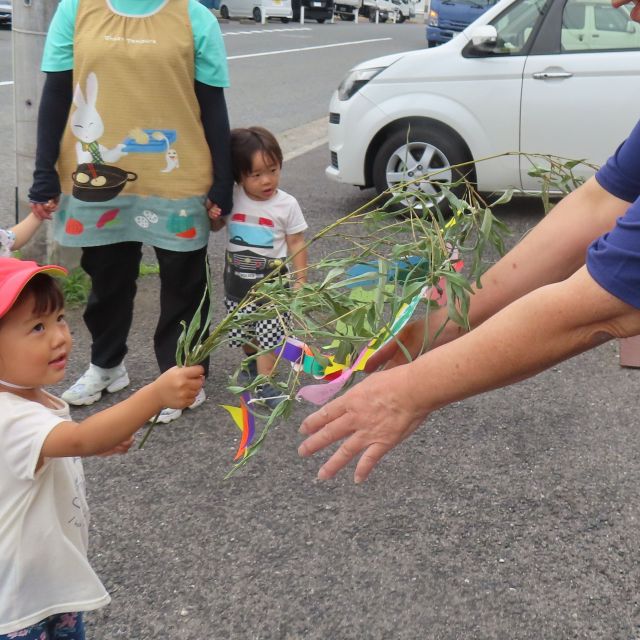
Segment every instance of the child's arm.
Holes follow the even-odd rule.
[[[21,221],[10,229],[15,235],[15,241],[12,249],[17,250],[26,244],[33,236],[39,228],[43,221],[31,212]]]
[[[306,280],[308,261],[308,254],[303,231],[286,236],[286,241],[288,249],[288,254],[292,257],[292,261],[294,282],[294,288],[301,286]]]
[[[108,452],[127,440],[148,420],[165,407],[182,408],[189,406],[193,402],[203,383],[203,369],[200,365],[182,368],[174,367],[164,373],[152,383],[144,387],[127,399],[78,423],[70,422],[62,422],[51,431],[45,440],[41,452],[41,460],[46,457],[64,457],[87,456]]]

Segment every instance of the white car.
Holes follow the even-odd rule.
[[[386,22],[389,18],[398,22],[399,8],[390,0],[363,0],[363,14],[368,17],[371,22],[376,21],[376,13],[377,11],[379,21]]]
[[[270,18],[278,18],[283,22],[288,22],[293,18],[293,13],[291,0],[222,0],[220,4],[219,11],[220,17],[225,19],[246,17],[252,18],[257,22],[261,22],[263,17]]]
[[[628,8],[613,9],[609,0],[501,0],[460,34],[440,47],[387,56],[365,62],[352,69],[333,96],[330,105],[329,143],[331,163],[325,171],[329,178],[361,187],[375,187],[378,192],[437,170],[439,178],[450,182],[458,177],[450,166],[467,161],[477,161],[470,176],[480,191],[495,192],[514,187],[533,192],[541,190],[538,180],[528,175],[532,165],[519,155],[480,161],[503,152],[541,153],[602,164],[630,131],[640,116],[632,96],[640,96],[640,25],[630,20]],[[425,181],[415,183],[436,198],[440,198],[437,188]]]
[[[415,0],[392,0],[393,4],[396,5],[397,13],[397,18],[400,23],[415,18],[416,14],[415,7]]]

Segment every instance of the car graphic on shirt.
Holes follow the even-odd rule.
[[[269,218],[241,213],[233,213],[228,224],[229,234],[229,242],[239,246],[267,249],[273,249],[274,245],[274,222]]]

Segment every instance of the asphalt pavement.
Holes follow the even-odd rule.
[[[313,480],[324,456],[303,460],[297,456],[299,423],[312,408],[298,404],[291,419],[274,429],[262,450],[243,472],[226,481],[240,434],[219,404],[234,401],[226,389],[227,375],[236,368],[239,354],[230,348],[215,353],[207,386],[208,402],[171,425],[158,427],[145,447],[122,457],[86,459],[85,465],[92,518],[90,556],[94,567],[113,596],[112,605],[87,615],[88,637],[94,640],[209,639],[241,640],[480,639],[530,640],[595,639],[636,640],[640,638],[638,517],[640,473],[636,402],[640,371],[619,367],[616,344],[612,342],[515,386],[461,402],[433,414],[412,438],[389,454],[366,484],[355,486],[351,470],[326,484]],[[371,193],[325,182],[326,146],[286,162],[282,186],[298,197],[313,233],[366,201]],[[133,382],[129,390],[109,396],[92,408],[73,411],[77,419],[119,400],[156,376],[151,336],[158,313],[158,278],[150,276],[141,279],[127,365]],[[293,72],[281,70],[278,57],[271,57],[271,90],[309,86],[309,100],[319,104],[313,79],[303,71],[315,66],[298,57]],[[511,245],[541,217],[540,207],[530,199],[520,200],[500,213],[513,230]],[[67,378],[70,383],[87,365],[90,344],[78,309],[68,313],[75,341]],[[300,101],[286,107],[287,125],[273,103],[267,123],[277,132],[321,116],[326,112],[326,96],[317,112]],[[11,153],[0,156],[0,225],[12,220],[13,162]],[[253,124],[258,100],[239,95],[229,98],[233,111]],[[222,238],[213,237],[210,247],[211,265],[219,275],[222,265]],[[6,108],[0,112],[0,137],[9,149],[13,134]],[[10,55],[9,39],[0,37],[0,54]],[[12,102],[6,92],[0,98],[5,108]],[[330,64],[321,73],[338,73]]]
[[[630,640],[640,637],[638,521],[640,471],[635,398],[640,371],[618,367],[616,343],[609,343],[525,382],[450,406],[433,414],[412,438],[389,454],[365,485],[353,485],[351,469],[333,481],[320,483],[313,479],[324,456],[303,460],[296,455],[299,423],[312,408],[301,403],[289,421],[278,426],[246,470],[225,481],[240,435],[219,405],[233,400],[225,389],[227,375],[237,365],[238,353],[229,348],[213,355],[207,403],[170,425],[158,427],[145,447],[118,458],[85,460],[92,513],[90,560],[114,598],[111,606],[87,615],[90,638],[144,640],[159,638],[262,639],[551,639],[577,638]],[[286,164],[282,186],[298,195],[313,232],[333,217],[364,202],[369,194],[322,181],[327,149],[319,149]],[[134,390],[155,376],[151,336],[158,310],[157,278],[150,276],[141,282],[127,363]],[[88,338],[77,309],[68,315],[76,339],[67,380],[80,373],[88,361]],[[541,216],[536,202],[524,199],[504,213],[515,232],[511,243]],[[222,265],[222,244],[214,235],[209,252],[214,270]],[[123,399],[128,391],[108,396],[99,407]],[[96,408],[73,411],[78,420]]]

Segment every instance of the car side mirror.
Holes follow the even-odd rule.
[[[478,49],[485,49],[489,46],[494,46],[497,42],[497,29],[492,25],[479,25],[471,30],[470,39],[473,46]]]

